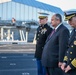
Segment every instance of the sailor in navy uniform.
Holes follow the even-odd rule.
[[[70,36],[68,47],[68,49],[65,55],[63,65],[62,63],[61,69],[65,71],[66,74],[72,75],[76,75],[76,11],[66,11],[65,14],[65,19],[68,20],[69,24],[73,27],[73,29]]]
[[[37,29],[36,40],[36,45],[35,58],[37,59],[37,63],[38,75],[46,75],[46,71],[44,67],[42,66],[41,62],[41,58],[43,50],[43,48],[45,44],[45,42],[49,34],[51,33],[52,29],[47,23],[48,19],[48,14],[46,13],[39,13],[39,21],[40,25]]]

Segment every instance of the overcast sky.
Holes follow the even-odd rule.
[[[65,10],[76,9],[76,0],[38,0],[36,1],[40,1],[51,5],[56,6],[60,8],[64,11]]]

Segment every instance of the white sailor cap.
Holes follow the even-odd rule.
[[[68,20],[75,16],[76,16],[76,11],[66,11],[64,12],[65,16],[65,20]]]
[[[48,15],[50,14],[46,13],[39,12],[39,19],[43,19],[48,17]]]

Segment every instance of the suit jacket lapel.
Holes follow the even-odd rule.
[[[62,28],[63,24],[61,24],[56,31],[57,32]]]
[[[51,37],[50,39],[52,39],[56,33],[60,30],[63,25],[62,23],[55,32]]]

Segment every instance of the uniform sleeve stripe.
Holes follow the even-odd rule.
[[[71,63],[76,69],[76,59],[74,59]]]

